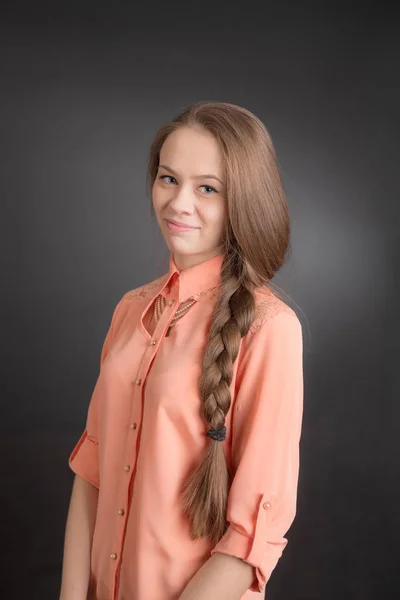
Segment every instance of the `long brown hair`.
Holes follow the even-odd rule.
[[[179,115],[159,129],[151,144],[148,163],[147,182],[150,192],[157,174],[161,148],[168,135],[181,127],[202,128],[212,133],[219,143],[223,156],[225,172],[227,212],[224,241],[224,257],[221,267],[221,288],[213,313],[199,381],[199,391],[205,420],[212,429],[223,428],[231,403],[230,386],[233,374],[233,365],[239,352],[240,340],[248,331],[255,317],[256,307],[254,293],[256,287],[267,286],[274,275],[284,264],[290,245],[290,221],[275,152],[270,136],[261,120],[245,108],[229,103],[208,101],[192,104]],[[190,520],[192,540],[206,536],[216,544],[226,531],[226,511],[230,481],[222,442],[210,439],[204,457],[185,482],[181,494],[182,508]]]

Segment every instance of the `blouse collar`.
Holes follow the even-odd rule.
[[[168,286],[172,292],[177,294],[179,302],[183,302],[192,297],[196,297],[211,288],[220,284],[221,278],[221,268],[224,257],[224,254],[217,255],[198,264],[191,267],[179,270],[174,260],[172,252],[169,259],[169,269],[162,289]]]

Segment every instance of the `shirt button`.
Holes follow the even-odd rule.
[[[125,465],[124,468],[125,471],[129,471],[130,469],[130,465]]]
[[[265,502],[263,505],[263,508],[266,509],[270,508],[271,504],[269,502]]]
[[[136,423],[131,423],[130,426],[132,429],[136,429],[137,425]]]
[[[151,340],[150,343],[150,345],[155,345],[156,343],[156,341],[155,340]]]
[[[119,515],[124,515],[124,509],[119,509],[118,512]]]
[[[141,379],[137,379],[135,383],[138,385],[142,384],[141,383]]]
[[[168,302],[168,306],[172,306],[174,302],[173,300],[169,300]]]
[[[111,553],[110,556],[111,559],[115,560],[117,558],[117,554],[115,553]]]

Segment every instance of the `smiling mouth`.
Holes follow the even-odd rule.
[[[180,232],[187,231],[194,231],[198,229],[199,228],[187,225],[179,225],[166,219],[166,221],[168,228],[172,231]]]

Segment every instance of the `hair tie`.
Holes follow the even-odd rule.
[[[210,430],[206,432],[206,435],[212,438],[213,440],[218,441],[224,441],[226,438],[226,430],[227,430],[226,426],[221,427],[223,428],[217,429],[210,429]]]

